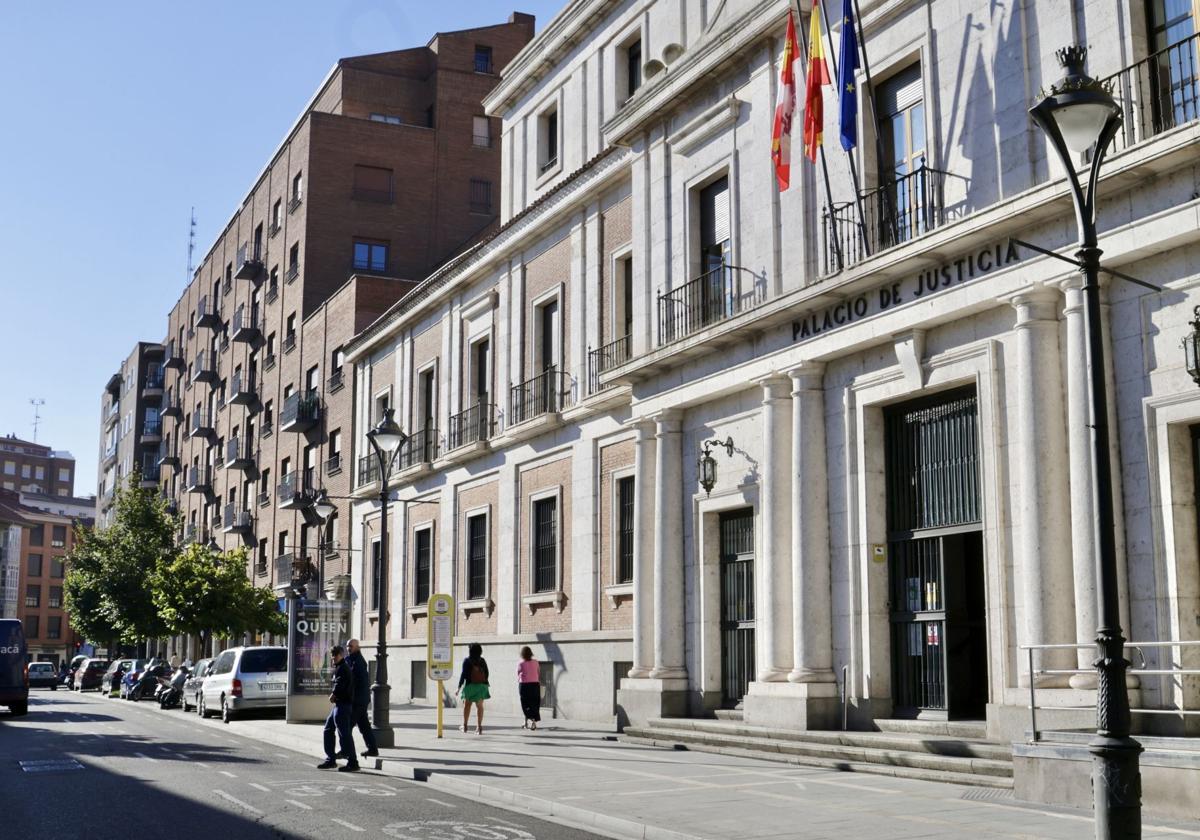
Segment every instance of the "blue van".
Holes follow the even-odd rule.
[[[27,649],[21,622],[17,619],[0,619],[0,705],[7,706],[13,715],[26,715],[28,707]]]

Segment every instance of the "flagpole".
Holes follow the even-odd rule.
[[[862,25],[862,17],[859,5],[859,0],[853,0],[855,15],[855,25],[858,32],[857,45],[860,53],[865,80],[866,90],[866,95],[875,135],[875,143],[877,150],[877,157],[882,168],[884,157],[884,151],[877,110],[874,101],[872,76],[865,46],[865,37]],[[884,203],[889,212],[893,237],[893,245],[899,238],[899,234],[896,208],[892,206],[892,195],[885,189],[883,193]]]
[[[856,206],[860,225],[860,237],[863,246],[864,256],[870,257],[871,250],[867,235],[867,230],[865,214],[863,208],[861,186],[854,157],[852,153],[847,153],[854,189]],[[833,75],[836,79],[839,75],[836,54],[834,50],[825,0],[819,0],[821,8],[821,14],[824,21],[825,33],[829,51],[829,58],[833,65]],[[839,99],[842,94],[839,90]]]
[[[831,222],[833,217],[833,205],[831,188],[826,156],[823,142],[818,147],[819,153],[827,204],[829,211]],[[808,34],[804,26],[801,25],[797,27],[800,31],[806,59],[804,63],[806,80],[810,69],[811,54],[808,39]],[[832,229],[831,225],[830,237],[833,241],[839,273],[845,267],[840,239]],[[795,9],[797,21],[802,20],[798,2]],[[789,8],[791,8],[791,0],[789,0]]]

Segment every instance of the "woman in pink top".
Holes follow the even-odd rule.
[[[530,647],[526,646],[521,649],[521,660],[518,664],[517,671],[520,699],[525,719],[524,727],[535,731],[540,720],[540,672],[538,660],[533,658],[533,653]]]

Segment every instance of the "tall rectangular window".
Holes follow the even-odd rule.
[[[617,479],[617,509],[618,528],[617,551],[617,583],[630,583],[633,579],[634,531],[634,478],[630,476]]]
[[[558,134],[559,130],[557,106],[553,106],[542,113],[538,118],[538,155],[539,173],[543,173],[552,169],[558,162]]]
[[[473,129],[473,136],[472,141],[474,146],[485,148],[489,148],[492,144],[490,126],[490,121],[488,117],[476,115],[472,119]]]
[[[415,532],[414,537],[415,546],[414,555],[415,564],[414,573],[414,604],[419,605],[427,603],[431,592],[431,568],[432,528],[424,528]]]
[[[879,180],[885,192],[878,222],[885,237],[883,244],[888,245],[905,241],[923,232],[928,209],[926,205],[931,188],[925,181],[924,165],[927,154],[922,78],[920,64],[914,64],[880,84],[875,98],[880,137]]]
[[[487,557],[488,539],[486,514],[478,514],[467,518],[467,575],[468,587],[467,596],[470,601],[487,597]]]
[[[299,172],[292,178],[291,199],[293,203],[297,203],[303,198],[303,173]]]
[[[63,603],[63,586],[50,586],[48,592],[48,607],[57,609],[62,607]]]
[[[533,563],[534,592],[549,592],[557,589],[557,555],[558,549],[557,526],[557,497],[551,497],[534,501],[533,507]]]
[[[43,554],[29,554],[27,558],[27,575],[30,577],[41,577],[43,566]]]
[[[387,270],[389,246],[385,243],[362,240],[355,240],[353,246],[353,268],[361,270],[368,270],[382,272]]]
[[[373,540],[371,544],[371,559],[370,574],[371,576],[368,589],[371,594],[370,603],[370,609],[374,611],[378,611],[380,604],[379,575],[382,561],[381,544],[380,540]]]
[[[31,584],[27,586],[25,600],[25,606],[35,608],[40,606],[41,585]]]
[[[50,562],[50,578],[55,579],[64,579],[64,561],[62,557],[51,557]]]
[[[699,196],[700,210],[700,242],[702,271],[706,273],[720,269],[728,261],[730,246],[729,186],[727,177],[722,177],[700,190]]]
[[[39,621],[40,615],[26,615],[24,626],[24,633],[27,639],[35,639],[39,637]]]
[[[474,71],[478,73],[484,73],[489,74],[493,72],[493,64],[492,62],[493,52],[491,47],[486,45],[476,45],[474,52]]]
[[[30,529],[30,536],[29,538],[31,546],[43,546],[45,541],[44,533],[45,529],[44,525],[39,524]]]
[[[639,39],[629,44],[626,49],[626,98],[632,97],[642,83],[642,57],[641,40]]]
[[[470,179],[469,208],[471,212],[488,213],[492,212],[492,182],[487,179]]]
[[[393,199],[393,170],[387,168],[362,165],[355,165],[353,173],[353,199],[383,203],[391,203]]]
[[[57,639],[61,638],[62,616],[49,616],[47,623],[47,639]]]

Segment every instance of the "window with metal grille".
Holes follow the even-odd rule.
[[[382,557],[381,552],[381,543],[378,539],[371,543],[371,575],[370,590],[371,594],[370,605],[371,610],[379,610],[379,574]]]
[[[467,518],[467,567],[468,589],[467,596],[470,601],[487,597],[487,514],[478,514]]]
[[[557,587],[557,497],[536,500],[533,505],[534,547],[534,592],[543,592],[554,591]]]
[[[492,49],[490,46],[482,45],[476,45],[474,53],[474,71],[478,73],[487,73],[489,74],[493,72]]]
[[[425,528],[416,532],[414,536],[415,546],[414,603],[419,605],[428,603],[431,590],[431,543],[432,529]]]
[[[634,478],[631,476],[618,479],[617,486],[618,529],[617,552],[617,583],[631,583],[633,579],[634,515]]]
[[[385,203],[390,203],[393,199],[393,170],[388,168],[360,165],[355,165],[353,172],[353,199]]]
[[[474,212],[491,212],[492,206],[492,181],[479,179],[470,179],[470,210]]]

